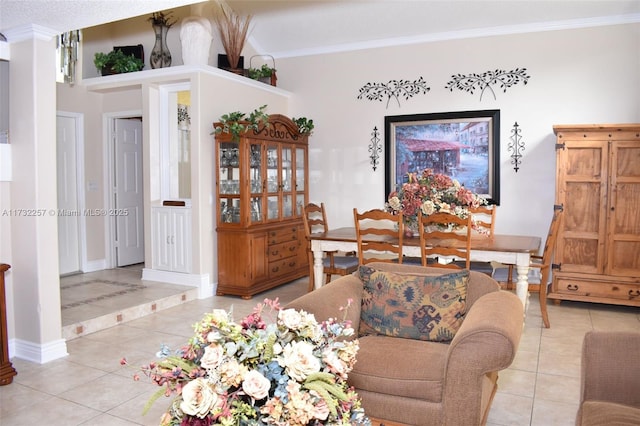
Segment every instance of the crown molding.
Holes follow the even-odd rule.
[[[374,40],[362,42],[340,44],[315,48],[275,52],[270,54],[275,58],[287,58],[316,55],[347,52],[352,51],[426,43],[463,39],[488,37],[540,32],[566,30],[603,26],[631,24],[640,22],[640,14],[619,15],[572,20],[556,21],[485,28],[428,34],[406,37],[402,37]],[[256,48],[262,48],[257,41],[250,38],[251,45]]]
[[[29,24],[5,30],[3,33],[9,44],[33,39],[45,41],[49,41],[60,33],[59,31],[35,24]]]

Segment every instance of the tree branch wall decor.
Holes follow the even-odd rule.
[[[362,99],[364,97],[369,100],[381,102],[386,95],[387,101],[386,106],[388,109],[389,101],[394,97],[400,107],[400,96],[406,100],[420,93],[426,94],[430,90],[422,76],[413,81],[405,80],[391,80],[387,83],[373,83],[369,82],[359,89],[359,94],[357,99]]]
[[[369,145],[368,150],[370,154],[370,162],[374,171],[375,171],[379,162],[379,158],[382,151],[382,146],[380,143],[379,132],[376,125],[371,133],[372,137],[371,140],[371,144]]]
[[[517,173],[521,164],[522,152],[525,148],[524,142],[522,141],[521,130],[517,122],[515,122],[511,131],[511,141],[508,145],[508,152],[510,152],[511,162],[514,166],[515,173]]]
[[[445,87],[451,91],[455,88],[469,93],[474,94],[475,90],[480,90],[480,102],[485,91],[489,89],[496,100],[496,94],[491,86],[496,85],[506,93],[507,88],[511,87],[521,82],[526,85],[530,77],[526,72],[526,68],[515,68],[517,69],[508,71],[497,69],[493,71],[487,71],[481,74],[477,74],[473,73],[468,75],[457,74],[452,76],[452,80],[447,83]]]

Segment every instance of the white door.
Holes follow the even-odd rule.
[[[115,187],[114,192],[115,198],[113,215],[115,216],[116,232],[116,266],[124,266],[144,262],[143,200],[142,147],[142,121],[136,118],[126,119],[119,118],[115,120]]]
[[[57,115],[57,180],[58,224],[59,270],[61,275],[80,271],[79,228],[79,211],[77,185],[76,118]]]

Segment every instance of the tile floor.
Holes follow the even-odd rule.
[[[158,400],[146,416],[141,414],[144,404],[158,388],[144,380],[137,382],[132,380],[133,369],[119,365],[119,358],[126,357],[133,366],[153,360],[162,343],[175,348],[185,343],[192,333],[191,325],[199,320],[203,313],[215,308],[233,309],[235,318],[245,316],[261,299],[279,297],[283,304],[305,293],[308,280],[302,279],[261,294],[248,301],[235,297],[217,297],[201,300],[188,300],[174,306],[128,321],[123,321],[104,330],[86,334],[68,341],[69,356],[43,365],[36,364],[17,359],[11,360],[18,373],[11,385],[0,386],[0,424],[13,426],[41,424],[44,418],[48,425],[70,426],[75,425],[156,425],[168,402]],[[487,421],[490,426],[507,425],[530,426],[573,425],[579,396],[580,351],[583,335],[588,330],[640,330],[640,309],[602,305],[564,302],[558,306],[551,304],[548,309],[552,328],[543,329],[536,293],[532,295],[523,334],[517,356],[511,367],[500,374],[499,387]],[[119,270],[103,274],[100,279],[110,281],[121,281],[124,272]]]

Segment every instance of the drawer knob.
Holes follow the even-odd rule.
[[[640,290],[635,290],[631,289],[633,290],[629,290],[628,294],[630,298],[640,297]]]
[[[274,256],[279,254],[279,251],[277,250],[275,250],[271,252],[272,256],[273,254]]]
[[[279,267],[277,266],[272,268],[272,272],[276,273],[277,272],[279,271]]]
[[[289,267],[293,267],[297,264],[295,263],[297,262],[293,261],[289,263]]]
[[[572,291],[578,291],[579,287],[578,285],[570,284],[567,285],[567,290]]]

